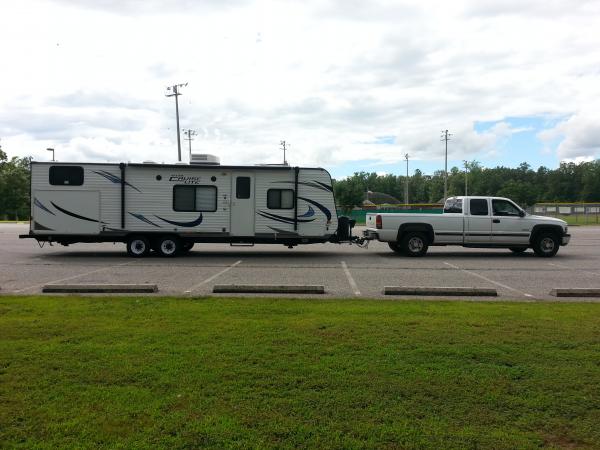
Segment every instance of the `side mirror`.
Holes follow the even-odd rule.
[[[524,217],[525,216],[525,212],[523,210],[519,210],[519,215],[520,217]]]

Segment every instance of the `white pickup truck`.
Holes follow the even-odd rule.
[[[451,197],[445,202],[443,214],[379,213],[366,215],[366,229],[363,233],[365,239],[375,239],[388,243],[389,247],[395,252],[409,256],[424,256],[431,245],[459,245],[464,247],[485,248],[507,248],[516,253],[521,253],[532,247],[537,256],[550,257],[555,256],[560,246],[568,245],[570,238],[566,221],[554,218],[530,215],[509,199],[497,197]]]

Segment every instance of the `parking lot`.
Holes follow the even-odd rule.
[[[257,245],[253,247],[231,247],[225,244],[197,244],[189,254],[173,259],[164,259],[153,255],[143,259],[132,259],[126,255],[124,244],[77,244],[67,247],[57,245],[40,248],[34,240],[20,240],[17,235],[28,231],[28,225],[0,224],[0,294],[37,294],[45,284],[60,283],[157,283],[160,295],[175,295],[194,296],[211,295],[215,284],[298,284],[323,285],[326,293],[318,298],[415,298],[410,296],[383,296],[383,286],[466,287],[496,288],[499,297],[480,298],[524,301],[559,300],[549,294],[552,288],[600,288],[600,227],[571,227],[572,240],[569,246],[561,248],[557,256],[549,259],[536,257],[531,250],[518,256],[505,249],[465,249],[461,247],[432,247],[424,258],[408,258],[393,254],[384,243],[372,242],[367,250],[351,245],[321,244],[301,246],[291,249],[277,245]],[[575,297],[562,301],[578,301]],[[600,301],[588,298],[584,301]]]

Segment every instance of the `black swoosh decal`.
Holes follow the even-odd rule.
[[[196,220],[188,222],[181,222],[173,221],[166,219],[163,218],[156,215],[157,218],[173,225],[183,227],[194,227],[202,223],[203,219],[203,216],[201,212],[200,215]]]
[[[160,227],[160,226],[151,221],[141,214],[136,214],[131,212],[127,212],[131,215],[139,220],[156,227]]]
[[[42,225],[36,221],[34,221],[34,229],[36,230],[53,231],[54,231],[53,229],[46,227]]]
[[[317,189],[324,190],[330,192],[330,190],[326,185],[316,182],[298,182],[299,185],[302,185],[312,187]],[[293,181],[274,181],[270,183],[274,183],[295,184],[295,182]]]
[[[286,217],[273,214],[262,211],[258,211],[257,214],[261,215],[263,217],[270,219],[275,220],[286,223],[293,223],[295,222],[294,218]],[[310,219],[298,219],[298,222],[303,223],[311,222],[315,220],[314,218]]]
[[[34,198],[34,205],[51,214],[52,215],[56,215],[44,205],[36,198]]]
[[[80,215],[69,211],[65,209],[60,207],[53,202],[51,200],[51,204],[57,209],[65,214],[83,220],[93,222],[100,223],[100,221],[83,216]]]
[[[315,183],[317,183],[322,186],[327,190],[331,192],[333,192],[333,190],[332,186],[324,184],[324,183],[314,180],[312,181]]]
[[[313,200],[308,199],[303,197],[298,197],[298,199],[303,200],[314,205],[322,211],[326,216],[328,221],[330,221],[332,216],[330,210],[321,204]]]

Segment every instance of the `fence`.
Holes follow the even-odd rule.
[[[536,203],[532,209],[533,214],[555,217],[565,220],[568,224],[600,224],[600,203]]]
[[[357,224],[364,224],[366,220],[366,214],[381,213],[419,213],[423,214],[427,213],[432,214],[441,214],[443,211],[443,204],[402,204],[400,205],[384,204],[382,205],[375,205],[371,207],[359,209],[353,209],[349,210],[342,207],[337,210],[339,216],[343,215],[349,217],[357,222]]]

